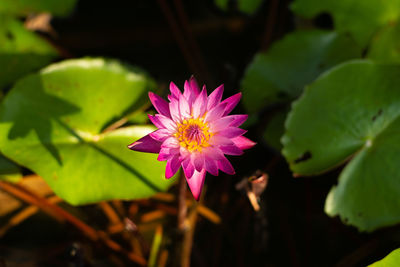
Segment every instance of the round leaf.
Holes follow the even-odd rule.
[[[375,60],[373,61],[388,63],[400,63],[400,26],[399,22],[394,24],[389,24],[385,27],[380,30],[380,32],[375,35],[370,45],[368,52],[368,58]]]
[[[263,0],[238,0],[238,8],[240,11],[250,15],[255,13],[259,8],[263,2]]]
[[[0,15],[0,66],[2,66],[0,74],[0,88],[13,82],[17,79],[27,74],[32,71],[43,67],[51,62],[57,55],[57,53],[53,47],[36,35],[36,34],[25,29],[20,21],[9,17]]]
[[[345,36],[332,32],[316,30],[310,31],[299,31],[289,34],[282,40],[275,43],[269,51],[257,54],[252,62],[248,67],[242,81],[243,95],[243,102],[247,110],[251,113],[258,111],[267,105],[277,102],[290,100],[299,96],[305,85],[314,80],[320,73],[337,64],[352,58],[356,58],[361,56],[361,50],[352,40]]]
[[[397,249],[391,252],[391,253],[381,260],[369,265],[371,267],[396,267],[400,265],[400,249]]]
[[[254,14],[261,5],[263,1],[264,0],[238,0],[233,4],[236,4],[238,10],[249,15],[250,15]],[[229,7],[230,1],[231,0],[214,0],[214,4],[222,10],[227,11]]]
[[[214,0],[215,5],[219,8],[224,11],[227,11],[229,2],[229,0]]]
[[[69,14],[72,10],[76,4],[77,0],[64,0],[60,1],[48,0],[0,0],[0,13],[10,14],[15,15],[22,15],[26,16],[32,13],[46,12],[51,13],[54,15],[65,16]]]
[[[358,42],[362,46],[366,45],[376,30],[390,22],[397,20],[400,16],[400,0],[380,1],[382,0],[356,0],[352,1],[344,0],[326,0],[322,1],[318,0],[295,0],[291,6],[293,11],[297,14],[308,18],[312,18],[322,13],[329,13],[333,18],[336,31],[343,33],[350,33]]]
[[[268,123],[266,128],[264,131],[263,137],[266,143],[270,146],[278,151],[282,150],[282,145],[280,141],[280,140],[284,133],[284,124],[288,111],[286,108],[285,110],[281,110],[273,114],[272,117]]]
[[[397,161],[400,156],[400,116],[400,66],[376,64],[368,61],[356,61],[345,64],[325,73],[315,82],[308,87],[300,99],[294,103],[291,111],[286,121],[286,132],[282,140],[284,146],[283,153],[289,163],[292,170],[301,175],[307,175],[316,174],[331,169],[347,160],[352,159],[341,174],[338,186],[332,189],[327,199],[326,206],[326,212],[330,215],[340,215],[345,222],[356,226],[361,230],[371,231],[379,227],[390,225],[400,222],[400,168]]]
[[[81,204],[116,198],[130,199],[146,197],[158,191],[165,190],[171,182],[164,179],[165,164],[157,161],[155,155],[131,151],[125,146],[155,129],[148,127],[131,127],[105,133],[101,132],[109,122],[120,116],[129,108],[136,105],[154,84],[145,74],[133,71],[115,61],[99,59],[67,60],[47,67],[38,74],[28,76],[17,83],[5,98],[0,108],[0,149],[8,157],[20,164],[29,168],[44,178],[57,194],[72,204]]]

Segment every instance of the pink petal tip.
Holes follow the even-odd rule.
[[[128,145],[128,148],[135,151],[151,153],[159,153],[161,148],[161,145],[162,143],[150,137],[150,135],[146,135],[132,144]]]
[[[197,202],[200,198],[201,194],[204,184],[205,176],[206,172],[204,169],[199,172],[198,171],[194,171],[194,173],[192,177],[186,179],[193,196],[196,200]]]

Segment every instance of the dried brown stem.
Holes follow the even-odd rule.
[[[165,267],[167,263],[169,254],[168,250],[164,249],[163,249],[160,254],[158,264],[159,267]]]
[[[47,200],[43,201],[39,197],[35,197],[33,193],[29,193],[27,190],[22,187],[18,185],[14,185],[10,183],[4,181],[0,181],[0,189],[1,189],[10,194],[18,198],[27,203],[32,205],[37,206],[40,208],[49,215],[59,221],[64,221],[62,220],[64,219],[51,209],[50,210],[48,202]]]
[[[114,208],[121,217],[124,217],[126,214],[125,208],[124,207],[122,201],[118,200],[112,200],[111,202]]]
[[[109,220],[111,225],[113,225],[122,224],[122,223],[118,215],[110,204],[106,202],[100,202],[99,205],[102,210]]]
[[[4,236],[5,233],[12,228],[18,225],[29,218],[35,214],[39,211],[39,207],[32,205],[29,206],[23,209],[11,218],[5,225],[0,228],[0,237]],[[56,196],[50,196],[48,200],[52,203],[57,203],[62,201],[63,200]]]
[[[147,263],[145,259],[134,254],[124,249],[117,243],[109,238],[106,233],[101,231],[97,231],[93,228],[82,221],[78,218],[56,205],[50,202],[46,199],[36,194],[21,186],[16,184],[12,184],[4,181],[0,181],[0,189],[1,189],[28,203],[36,206],[54,216],[57,218],[60,218],[68,222],[85,234],[90,240],[95,241],[101,240],[107,247],[115,252],[118,252],[123,254],[131,260],[143,266]]]
[[[187,39],[187,43],[191,50],[192,54],[192,55],[195,59],[196,63],[200,69],[201,73],[208,84],[212,84],[213,82],[210,74],[204,61],[199,47],[193,34],[193,32],[190,26],[189,21],[183,6],[182,0],[174,0],[174,5],[177,12],[178,17],[181,27],[182,25],[183,33],[186,35]]]
[[[279,5],[279,0],[271,0],[270,2],[269,11],[267,16],[266,27],[262,41],[261,48],[261,50],[267,50],[272,41],[277,19],[276,18],[278,13]]]
[[[165,0],[158,0],[158,3],[170,27],[173,34],[182,53],[188,65],[191,72],[194,73],[199,73],[202,71],[198,68],[198,64],[193,60],[191,51],[187,44],[186,39],[182,32],[181,31],[172,11]]]
[[[107,234],[106,233],[102,231],[98,231],[100,239],[101,239],[106,246],[116,252],[122,253],[123,254],[128,257],[131,261],[135,262],[142,266],[145,266],[147,263],[147,261],[143,258],[123,248],[116,242],[109,238]]]

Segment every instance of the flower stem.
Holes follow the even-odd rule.
[[[186,197],[187,187],[186,183],[186,179],[182,171],[179,179],[178,212],[178,225],[177,225],[179,232],[180,236],[178,248],[178,253],[177,258],[179,261],[181,267],[190,267],[191,246],[190,237],[190,233],[188,223],[191,224],[188,220],[188,210]],[[189,246],[187,245],[189,240]]]
[[[3,190],[19,199],[37,207],[48,213],[52,215],[68,222],[81,231],[93,242],[101,241],[107,247],[113,251],[118,253],[123,254],[133,261],[137,263],[141,266],[146,266],[147,263],[145,259],[124,249],[122,246],[111,239],[109,237],[105,232],[96,230],[89,225],[82,221],[77,217],[62,208],[54,203],[51,203],[49,200],[38,195],[26,188],[20,185],[16,184],[12,184],[4,181],[0,181],[0,190]]]
[[[185,226],[187,214],[187,210],[186,195],[187,190],[186,179],[182,170],[179,180],[179,187],[178,206],[178,230],[183,234],[185,231]]]
[[[198,202],[194,203],[193,207],[189,213],[187,220],[188,221],[188,225],[186,230],[185,231],[182,243],[181,262],[181,266],[184,267],[190,267],[190,262],[194,236],[195,228],[197,220],[198,212],[197,208],[199,204]]]

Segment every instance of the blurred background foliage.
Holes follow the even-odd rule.
[[[400,245],[400,164],[400,92],[400,1],[364,0],[297,0],[131,1],[37,0],[0,0],[0,209],[0,266],[176,266],[191,258],[192,266],[251,266],[260,264],[268,266],[365,266],[382,258]],[[237,174],[233,176],[208,177],[202,199],[197,204],[189,194],[185,200],[189,208],[185,231],[175,226],[179,211],[175,179],[164,180],[164,165],[153,155],[129,151],[125,146],[154,129],[148,122],[146,114],[153,112],[147,98],[147,91],[154,91],[165,97],[170,80],[180,85],[192,74],[210,90],[225,83],[225,97],[241,90],[244,99],[236,111],[250,114],[245,126],[258,145],[239,159],[232,158]],[[372,266],[398,266],[399,259],[397,250]]]

